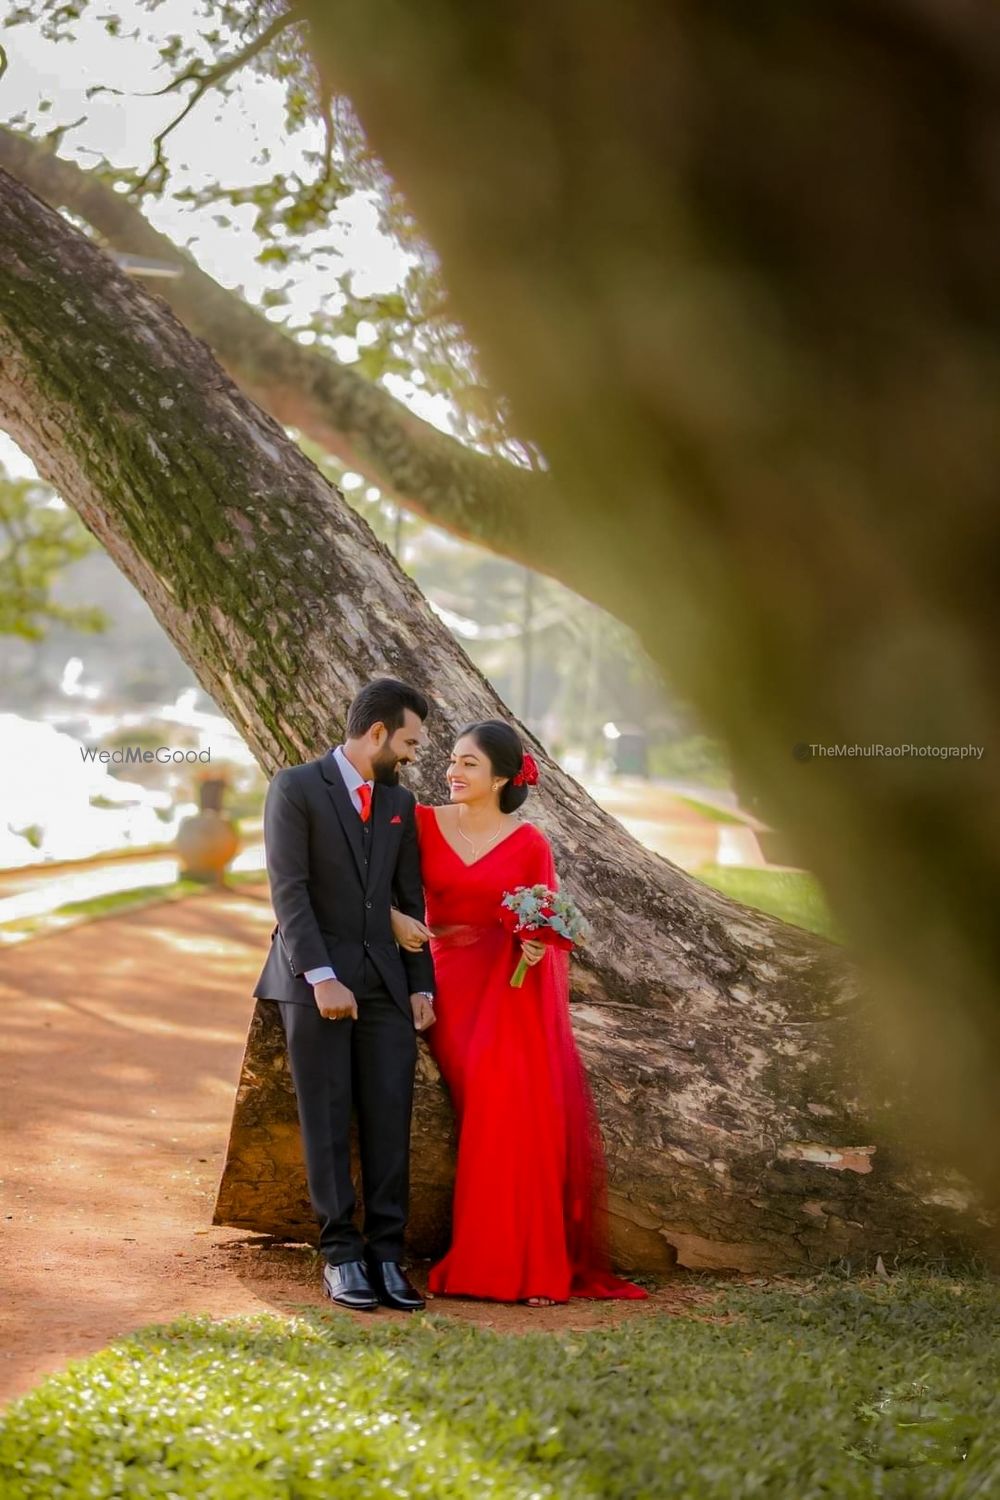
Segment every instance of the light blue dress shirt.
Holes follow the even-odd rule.
[[[373,794],[374,781],[364,779],[346,756],[343,746],[337,746],[331,753],[340,771],[353,803],[360,818],[361,812],[361,800],[358,789],[365,784]],[[325,980],[336,978],[335,972],[331,966],[328,965],[304,971],[304,979],[313,986]]]

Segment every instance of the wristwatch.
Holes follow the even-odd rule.
[[[413,992],[414,996],[425,998],[433,1003],[434,997],[433,992],[419,991],[417,992]]]

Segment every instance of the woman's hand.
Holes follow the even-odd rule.
[[[432,936],[431,930],[417,919],[391,908],[391,922],[393,938],[400,947],[409,952],[418,952]]]
[[[544,957],[546,950],[546,945],[542,942],[530,940],[522,940],[521,944],[523,956],[529,966],[534,966]]]

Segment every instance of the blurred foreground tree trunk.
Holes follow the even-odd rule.
[[[149,603],[209,694],[244,735],[266,771],[316,755],[340,735],[346,705],[361,681],[386,670],[415,680],[431,692],[433,749],[414,780],[427,800],[437,800],[451,736],[464,721],[506,711],[390,555],[275,423],[243,396],[164,304],[127,280],[102,252],[0,170],[0,422],[77,512]],[[543,775],[531,813],[552,837],[565,883],[593,918],[597,939],[574,969],[574,1022],[607,1133],[616,1250],[626,1264],[775,1266],[909,1250],[948,1252],[985,1240],[990,1224],[962,1180],[917,1158],[908,1146],[884,1079],[867,1075],[872,1015],[840,948],[726,900],[637,844],[537,747]],[[295,1236],[311,1232],[276,1006],[263,1001],[253,1018],[217,1219]],[[450,1170],[447,1103],[425,1057],[414,1137],[415,1244],[430,1249],[440,1243]]]
[[[394,0],[309,0],[314,53],[328,87],[344,93],[442,260],[445,282],[494,386],[510,399],[520,437],[540,446],[555,479],[547,514],[578,587],[634,626],[675,687],[722,737],[769,821],[794,837],[801,862],[820,874],[877,995],[883,1050],[923,1102],[922,1135],[997,1193],[1000,1188],[1000,922],[1000,671],[997,664],[1000,435],[1000,12],[992,1],[820,0],[808,5],[632,0],[619,6],[567,6],[548,0],[480,7],[439,0],[417,7]]]

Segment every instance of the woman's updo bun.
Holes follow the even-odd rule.
[[[500,812],[512,813],[522,806],[528,795],[528,784],[515,785],[512,779],[522,773],[525,761],[524,747],[518,733],[505,721],[493,719],[472,724],[463,729],[457,738],[471,737],[489,760],[493,775],[507,779],[500,793],[499,802]]]

